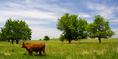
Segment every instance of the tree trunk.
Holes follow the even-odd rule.
[[[71,43],[71,39],[69,39],[68,41],[69,45]]]
[[[16,40],[16,44],[19,44],[19,40]]]
[[[13,45],[14,41],[12,38],[12,41],[11,39]]]
[[[98,37],[99,43],[101,43],[101,37]]]
[[[8,42],[10,42],[10,39],[8,39]]]
[[[30,38],[29,40],[31,40]]]

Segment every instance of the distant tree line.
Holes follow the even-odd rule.
[[[109,24],[109,22],[105,20],[105,18],[99,15],[97,15],[94,17],[94,21],[92,23],[88,23],[86,19],[84,18],[79,17],[78,19],[78,15],[66,13],[66,14],[59,18],[57,22],[57,29],[58,29],[63,32],[62,33],[60,36],[60,40],[62,41],[67,40],[70,44],[72,40],[86,39],[89,38],[98,38],[100,44],[101,42],[101,38],[108,38],[112,36],[113,34],[114,36],[114,33],[110,27]],[[7,20],[5,24],[0,30],[0,40],[5,41],[7,40],[8,42],[12,42],[12,45],[15,40],[17,44],[18,44],[20,40],[31,40],[31,34],[32,34],[31,30],[26,22],[21,20],[15,20],[10,18],[10,19]],[[51,39],[47,36],[45,36],[44,39],[44,40],[48,41],[46,40],[50,40]]]
[[[20,40],[30,40],[31,38],[31,34],[32,34],[31,30],[28,25],[27,25],[25,21],[19,20],[14,20],[10,18],[10,19],[7,20],[4,26],[4,27],[1,28],[0,35],[0,40],[5,41],[7,40],[8,42],[12,42],[12,44],[13,44],[15,40],[17,44],[18,44]]]
[[[78,16],[73,14],[70,14],[66,13],[66,14],[59,18],[57,24],[57,28],[62,31],[62,35],[61,33],[60,38],[61,41],[68,40],[68,41],[70,44],[72,40],[84,39],[89,38],[98,38],[100,44],[101,42],[101,38],[107,38],[111,37],[114,33],[110,27],[109,24],[109,22],[105,20],[105,18],[99,15],[97,15],[94,17],[94,21],[91,23],[87,23],[86,19],[84,18],[78,18]]]

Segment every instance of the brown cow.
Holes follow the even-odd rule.
[[[45,43],[43,42],[30,42],[24,43],[23,41],[22,48],[24,48],[29,52],[27,53],[32,54],[33,51],[42,55],[42,51],[45,55]]]

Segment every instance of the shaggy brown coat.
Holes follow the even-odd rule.
[[[42,55],[42,51],[45,55],[45,43],[43,42],[36,42],[30,43],[32,42],[24,43],[23,41],[22,48],[24,48],[29,52],[27,53],[32,54],[33,51]]]

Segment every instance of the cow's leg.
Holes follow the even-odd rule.
[[[38,51],[35,51],[37,55],[38,53],[39,55]]]
[[[41,50],[39,50],[39,54],[42,55]]]
[[[29,54],[32,55],[32,51],[30,50],[28,50]]]
[[[43,54],[46,55],[45,50],[45,45],[44,48],[42,50]]]
[[[32,55],[32,51],[30,51],[29,54]]]
[[[42,50],[45,55],[45,49]]]

